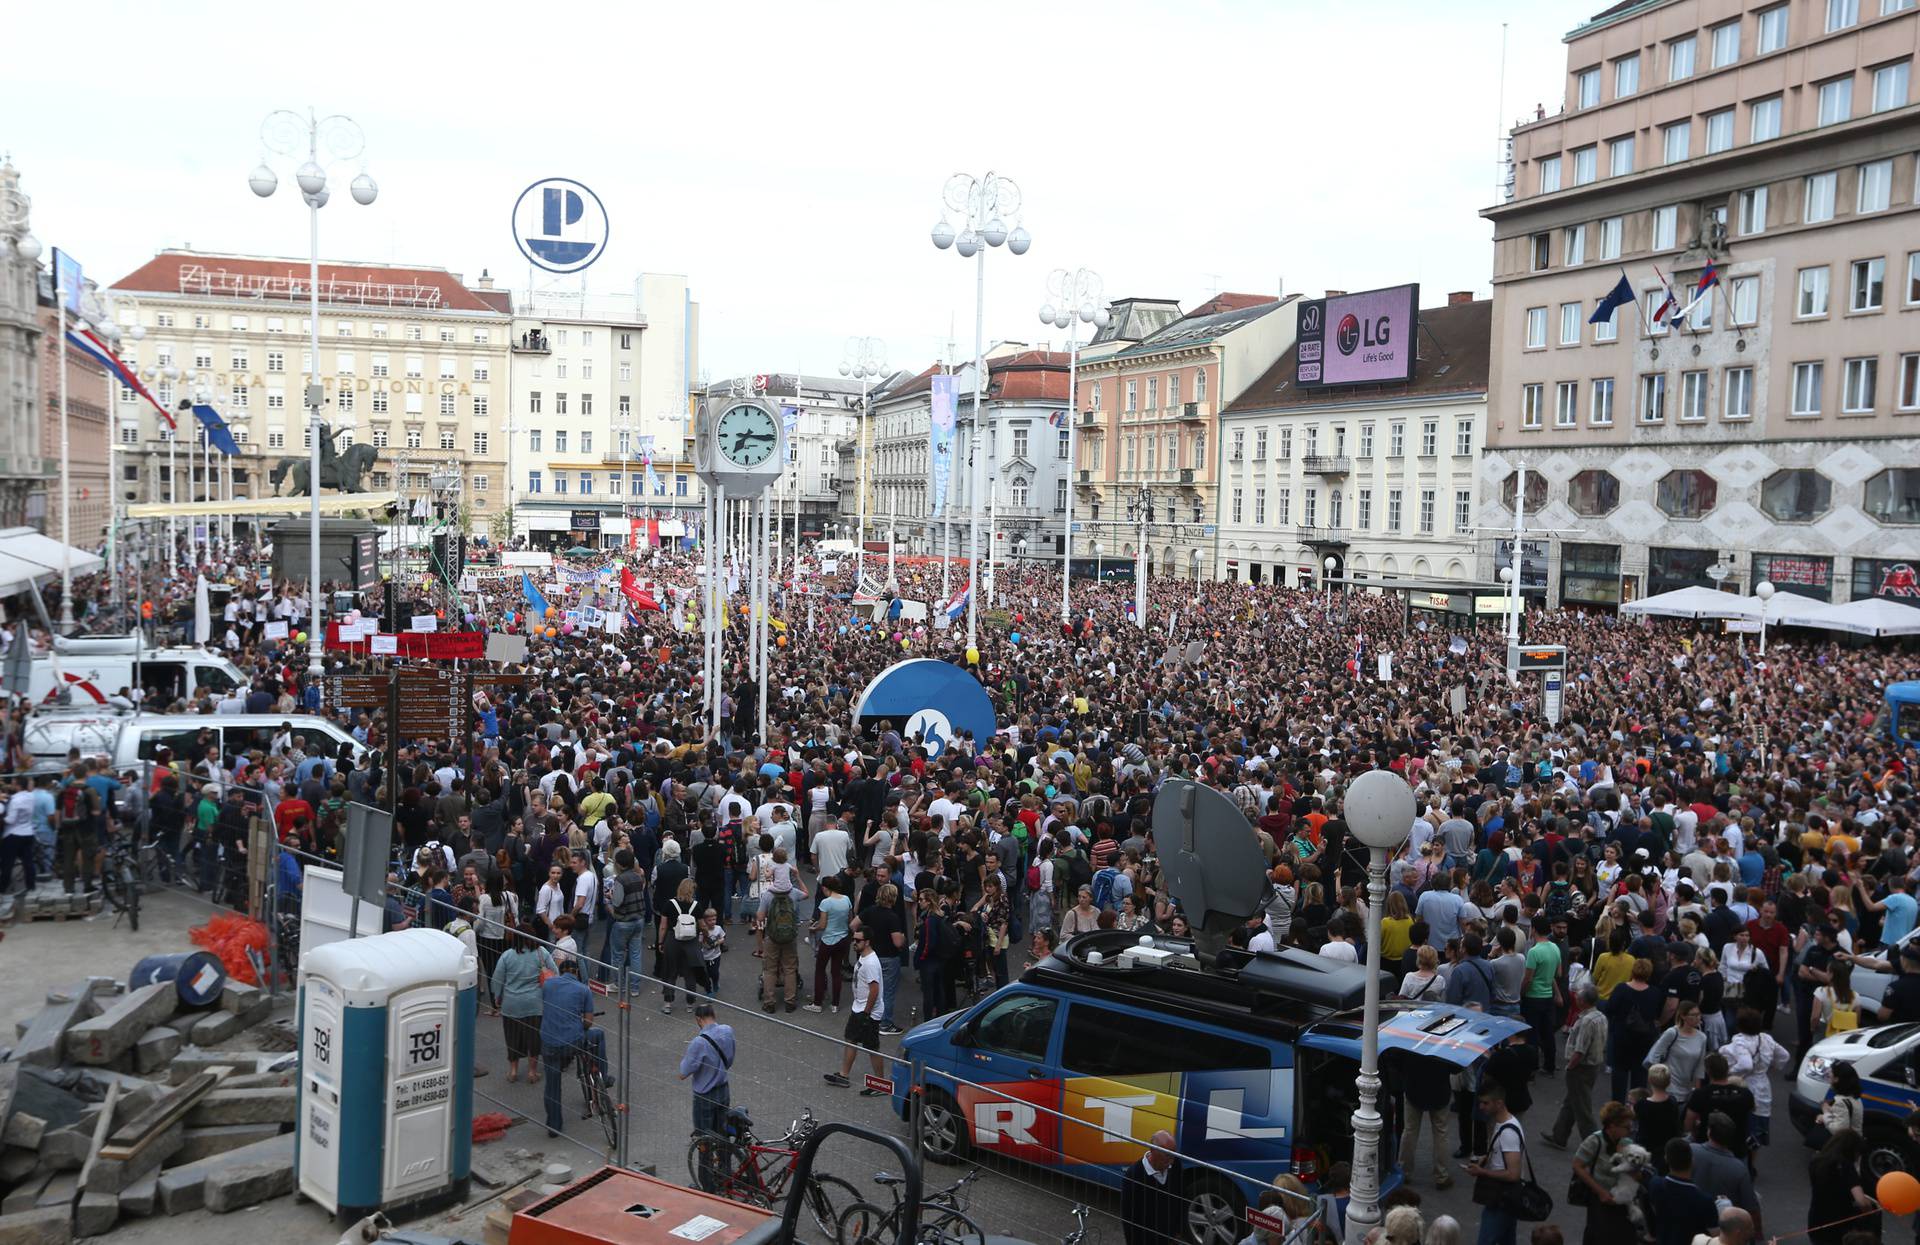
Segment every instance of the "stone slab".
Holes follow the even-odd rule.
[[[177,1029],[167,1025],[160,1025],[149,1029],[136,1041],[133,1052],[136,1069],[142,1073],[156,1072],[168,1066],[184,1044],[184,1037]]]
[[[125,1158],[98,1156],[87,1178],[86,1187],[89,1192],[116,1193],[135,1187],[141,1181],[150,1178],[177,1153],[184,1143],[185,1125],[176,1121],[163,1129],[144,1144],[137,1153]]]
[[[54,1175],[51,1171],[41,1171],[31,1175],[0,1200],[0,1214],[9,1215],[33,1209],[38,1203],[41,1194]]]
[[[73,1024],[67,1032],[64,1049],[69,1062],[105,1066],[132,1049],[137,1040],[151,1028],[171,1018],[178,1005],[177,987],[171,982],[157,982],[131,992],[115,1001],[100,1015]]]
[[[60,1129],[48,1130],[43,1136],[39,1151],[43,1163],[54,1171],[77,1170],[83,1166],[92,1148],[93,1136],[100,1112],[98,1108],[93,1108],[75,1125]]]
[[[11,1057],[14,1062],[45,1067],[56,1067],[61,1061],[67,1035],[72,1027],[95,1016],[98,1009],[86,987],[79,987],[69,1001],[48,1004],[30,1023],[16,1045]]]
[[[218,1004],[221,1010],[235,1014],[246,1014],[264,1001],[270,1008],[271,1000],[269,995],[258,987],[229,978],[225,983]]]
[[[292,1193],[295,1186],[294,1156],[290,1147],[284,1156],[241,1162],[230,1162],[219,1167],[207,1179],[204,1191],[205,1208],[215,1213],[224,1214]]]
[[[57,1206],[70,1209],[78,1192],[78,1175],[73,1172],[56,1172],[43,1188],[36,1201],[36,1206],[41,1207]]]
[[[47,1131],[47,1124],[44,1119],[23,1110],[16,1110],[6,1121],[4,1131],[0,1131],[0,1141],[6,1145],[37,1151]]]
[[[4,1121],[11,1113],[17,1084],[21,1071],[21,1064],[10,1062],[0,1062],[0,1121]]]
[[[123,1216],[134,1217],[146,1217],[156,1213],[158,1197],[158,1173],[151,1173],[136,1181],[119,1194],[120,1209]]]
[[[0,1186],[14,1188],[31,1175],[39,1164],[35,1152],[14,1147],[0,1147]]]
[[[75,1207],[74,1218],[74,1231],[77,1236],[89,1237],[102,1235],[111,1230],[120,1217],[121,1210],[119,1197],[114,1194],[96,1193],[83,1193]]]
[[[205,1204],[205,1188],[208,1178],[216,1171],[229,1166],[246,1166],[284,1162],[291,1178],[294,1149],[294,1134],[286,1133],[275,1138],[217,1156],[162,1171],[158,1181],[159,1203],[166,1214],[174,1215],[202,1208]]]
[[[269,1123],[293,1123],[297,1116],[297,1090],[292,1087],[237,1090],[217,1089],[200,1100],[188,1113],[186,1121],[189,1126]]]
[[[297,1069],[286,1069],[279,1071],[268,1071],[257,1073],[231,1076],[222,1081],[222,1089],[254,1089],[293,1086],[297,1081]]]
[[[264,1056],[257,1052],[247,1051],[215,1052],[190,1045],[176,1054],[168,1069],[168,1080],[174,1085],[182,1085],[198,1073],[223,1069],[248,1075],[261,1071],[267,1060],[278,1060],[279,1056]]]
[[[240,1014],[219,1010],[206,1013],[193,1022],[189,1029],[189,1034],[193,1043],[198,1046],[212,1045],[224,1041],[240,1032],[246,1026]]]
[[[31,1210],[0,1216],[0,1241],[8,1245],[69,1245],[73,1238],[71,1213],[63,1207]]]
[[[171,1158],[175,1164],[191,1162],[244,1147],[279,1135],[282,1125],[276,1122],[266,1122],[190,1127],[186,1128],[181,1146]]]

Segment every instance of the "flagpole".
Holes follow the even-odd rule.
[[[55,291],[58,321],[59,427],[60,471],[61,563],[62,597],[60,615],[60,629],[63,634],[71,633],[74,625],[72,606],[70,502],[71,488],[69,446],[67,334],[66,329],[66,301],[68,292],[64,283],[58,283]],[[56,263],[56,272],[62,265]]]

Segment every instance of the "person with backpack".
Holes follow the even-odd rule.
[[[1056,890],[1063,896],[1077,896],[1083,888],[1090,890],[1093,878],[1093,871],[1090,858],[1085,848],[1074,842],[1068,834],[1056,835],[1055,872]],[[1064,880],[1060,877],[1062,868],[1065,872]]]
[[[56,865],[65,893],[75,893],[76,871],[83,894],[95,890],[95,862],[100,850],[100,831],[102,819],[102,803],[97,788],[86,781],[85,764],[76,763],[68,784],[60,792],[58,799],[58,818],[55,853]]]
[[[1631,979],[1617,987],[1602,1008],[1609,1022],[1612,1051],[1610,1058],[1612,1073],[1611,1100],[1626,1101],[1628,1089],[1645,1085],[1646,1056],[1658,1038],[1665,995],[1652,986],[1653,966],[1650,960],[1639,958],[1635,962]]]
[[[1109,863],[1093,874],[1091,882],[1092,897],[1096,910],[1102,912],[1116,910],[1123,899],[1132,893],[1132,881],[1123,871]]]
[[[763,957],[762,982],[762,1010],[770,1013],[775,1010],[776,997],[782,990],[786,1011],[790,1013],[798,1010],[799,978],[798,973],[799,901],[808,897],[797,870],[788,860],[785,847],[775,846],[768,878],[763,882],[760,897],[761,948]]]
[[[698,936],[698,920],[702,905],[696,900],[694,879],[683,875],[674,893],[660,908],[660,918],[663,931],[656,962],[656,973],[663,985],[663,1014],[671,1014],[676,980],[683,984],[687,1004],[691,1007],[696,1003],[695,989],[704,994],[709,993],[709,985],[699,949]]]

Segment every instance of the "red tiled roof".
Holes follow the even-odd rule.
[[[1064,352],[1029,350],[989,361],[989,375],[990,397],[1007,400],[1056,399],[1065,402],[1069,396],[1067,377],[1070,356]]]
[[[1271,295],[1223,292],[1208,300],[1185,314],[1189,317],[1209,315],[1217,312],[1243,309],[1277,301],[1276,297]]]
[[[164,251],[117,282],[111,288],[160,293],[182,293],[182,270],[196,267],[210,274],[225,273],[244,278],[291,278],[301,283],[302,291],[310,270],[307,263],[297,259],[235,256],[187,251]],[[326,282],[364,282],[370,285],[427,287],[439,291],[438,308],[419,306],[419,310],[502,312],[506,310],[461,283],[446,269],[323,262],[319,266],[324,302]],[[508,291],[493,291],[497,296],[509,297]],[[394,304],[396,311],[405,309],[399,304]]]
[[[506,314],[511,314],[512,308],[512,296],[510,290],[495,289],[493,290],[471,290],[473,294],[482,301],[488,304],[493,310]]]

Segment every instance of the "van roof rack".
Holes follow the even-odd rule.
[[[1343,965],[1290,947],[1257,954],[1231,947],[1216,956],[1211,970],[1201,968],[1191,939],[1113,930],[1087,932],[1068,941],[1029,972],[1110,993],[1153,996],[1156,1002],[1173,1006],[1211,1003],[1244,1010],[1250,1015],[1294,1023],[1316,1022],[1359,1007],[1365,1002],[1366,968],[1360,965]]]

